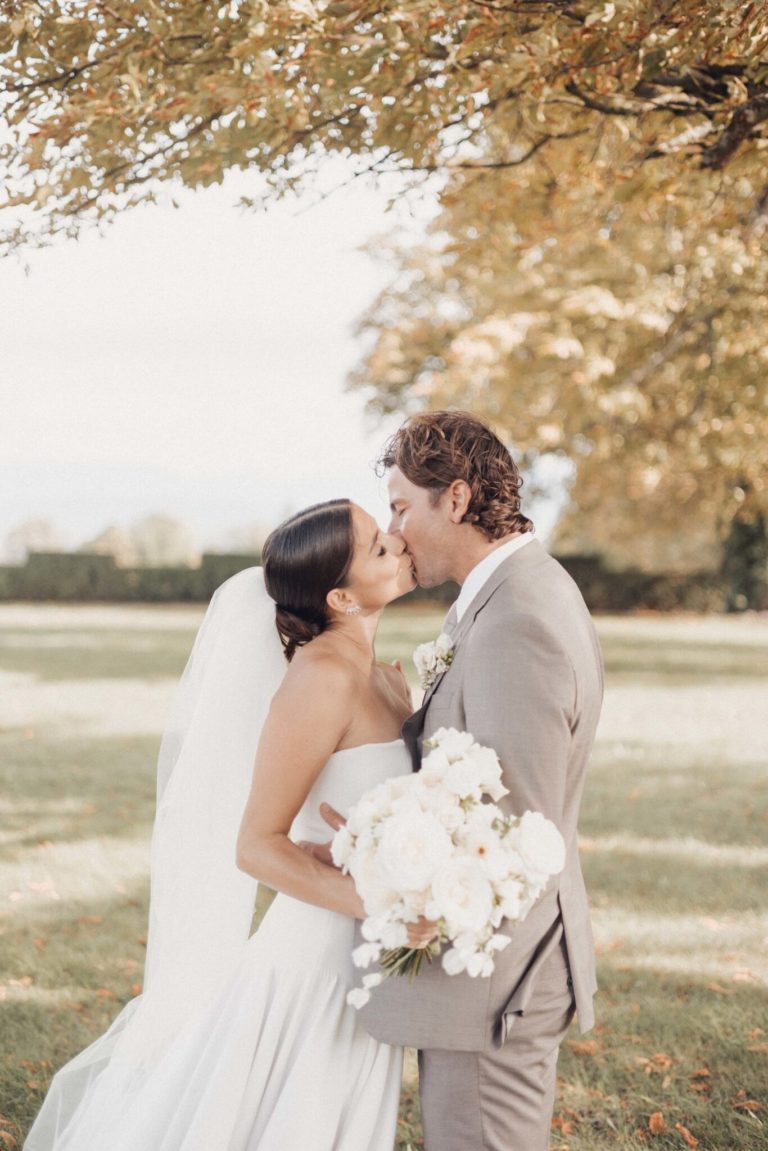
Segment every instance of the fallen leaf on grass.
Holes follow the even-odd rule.
[[[650,1115],[648,1122],[648,1127],[651,1133],[655,1136],[663,1133],[666,1129],[666,1123],[662,1112],[655,1112]]]
[[[568,1045],[573,1053],[577,1055],[592,1056],[602,1050],[602,1044],[596,1040],[588,1040],[586,1041],[570,1041]]]
[[[646,1074],[650,1076],[655,1074],[659,1074],[666,1071],[673,1066],[674,1061],[671,1057],[664,1053],[657,1053],[649,1059],[644,1057],[636,1057],[635,1062],[644,1069]]]
[[[735,1098],[731,1103],[732,1109],[745,1110],[751,1113],[755,1113],[765,1109],[763,1104],[756,1100],[747,1098],[746,1089],[739,1089]]]
[[[574,1129],[574,1125],[572,1121],[559,1116],[551,1118],[551,1127],[559,1132],[561,1136],[565,1137],[572,1134]]]
[[[4,1148],[8,1149],[8,1151],[14,1151],[19,1146],[14,1136],[7,1132],[0,1131],[0,1142]]]
[[[78,918],[78,923],[82,925],[98,925],[103,923],[103,916],[95,915],[85,915]]]
[[[688,1129],[680,1123],[675,1123],[675,1129],[682,1137],[686,1145],[690,1148],[694,1148],[698,1147],[699,1143],[698,1139],[694,1137]]]
[[[730,995],[734,993],[734,989],[726,988],[716,982],[712,982],[705,984],[705,989],[718,994],[726,995]]]
[[[694,1091],[704,1094],[708,1094],[711,1090],[711,1086],[709,1081],[710,1077],[710,1072],[708,1068],[704,1067],[693,1072],[689,1077],[691,1081],[691,1086]]]
[[[748,1045],[747,1049],[749,1052],[756,1053],[768,1054],[768,1043],[758,1043],[754,1044]]]

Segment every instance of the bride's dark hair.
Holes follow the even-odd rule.
[[[337,499],[315,505],[293,516],[277,527],[268,537],[262,550],[262,562],[266,589],[276,604],[276,625],[288,662],[292,659],[296,649],[323,632],[329,624],[326,596],[333,588],[344,587],[353,558],[355,541],[352,516],[352,503],[347,499]]]

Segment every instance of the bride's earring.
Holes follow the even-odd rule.
[[[356,615],[360,613],[361,609],[360,605],[352,605],[346,608],[346,614],[350,616]]]

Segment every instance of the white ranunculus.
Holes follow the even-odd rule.
[[[370,991],[362,988],[354,988],[347,993],[346,1000],[347,1004],[355,1008],[360,1008],[366,1005],[370,999]]]
[[[480,864],[473,859],[460,857],[449,860],[435,877],[432,884],[433,903],[439,911],[439,918],[445,918],[451,932],[481,930],[489,920],[493,905],[493,894],[491,885]]]
[[[371,973],[363,977],[363,987],[368,991],[377,986],[380,985],[383,980],[384,976],[382,973]]]
[[[516,878],[510,877],[496,885],[497,896],[500,900],[501,908],[504,917],[515,921],[520,915],[525,895],[525,885]]]
[[[418,776],[421,781],[430,781],[430,784],[436,784],[441,781],[443,773],[448,767],[449,763],[448,758],[441,748],[435,747],[428,752],[422,759],[421,766]]]
[[[481,977],[489,977],[493,972],[494,966],[492,958],[481,953],[474,953],[467,961],[467,972],[472,978]]]
[[[404,922],[390,922],[382,930],[380,936],[381,941],[385,949],[394,949],[407,946],[408,940],[408,929]]]
[[[460,731],[454,728],[439,728],[431,738],[439,747],[449,761],[463,759],[473,746],[474,739],[471,733]]]
[[[499,933],[492,936],[486,945],[486,951],[491,952],[504,950],[512,941],[510,937]]]
[[[333,861],[336,867],[344,869],[349,862],[354,841],[352,834],[346,826],[342,826],[334,835],[331,845],[331,853]]]
[[[467,966],[468,956],[458,951],[454,946],[442,953],[441,964],[445,972],[449,975],[454,975],[459,974],[465,971]]]
[[[496,753],[493,749],[475,745],[472,752],[472,757],[477,767],[482,788],[496,802],[509,792],[502,782],[502,769]]]
[[[352,960],[354,965],[361,968],[368,967],[372,962],[376,962],[379,958],[382,950],[380,944],[367,942],[360,945],[352,951]]]
[[[481,778],[480,773],[472,759],[468,757],[451,761],[443,776],[444,785],[461,799],[473,798],[479,801],[482,794]]]
[[[560,874],[565,864],[565,847],[563,839],[557,827],[539,812],[526,811],[521,817],[517,837],[516,847],[527,869],[544,876]]]
[[[419,809],[405,812],[385,825],[380,841],[377,858],[383,882],[390,884],[398,893],[425,888],[452,853],[452,843],[448,833],[436,817]]]

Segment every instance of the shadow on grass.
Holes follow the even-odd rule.
[[[606,675],[610,682],[617,683],[630,679],[634,683],[671,681],[677,684],[713,683],[726,678],[762,678],[768,675],[768,648],[750,644],[740,644],[736,642],[706,644],[692,640],[646,638],[639,634],[633,637],[602,634],[600,640],[604,658]]]
[[[2,856],[13,860],[26,850],[44,843],[75,842],[86,838],[135,836],[138,830],[149,835],[155,811],[156,763],[160,741],[155,737],[91,737],[87,739],[58,741],[48,736],[29,738],[24,732],[4,730],[0,736],[0,788],[4,803]]]
[[[37,632],[32,635],[25,631],[3,630],[0,645],[0,668],[7,671],[33,674],[46,681],[138,678],[143,680],[180,676],[192,648],[196,627],[187,630],[101,630],[70,632]]]
[[[595,748],[581,812],[580,833],[586,837],[628,834],[659,839],[691,837],[710,843],[765,846],[768,841],[768,779],[763,763],[745,761],[723,764],[722,760],[701,755],[691,759],[690,749],[650,747],[642,742],[628,740],[621,743],[601,743]]]

